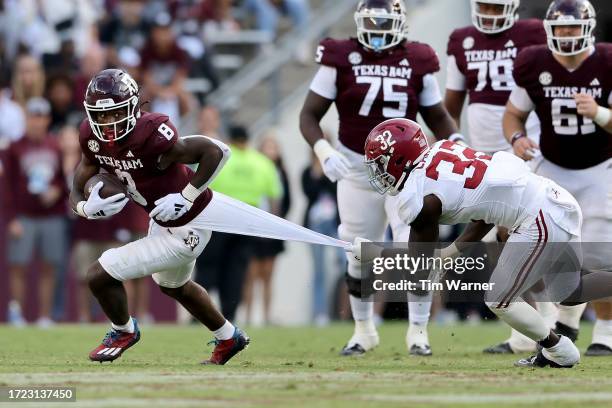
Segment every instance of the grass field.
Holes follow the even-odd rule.
[[[326,406],[351,407],[381,406],[388,407],[489,407],[493,406],[568,407],[612,407],[612,359],[583,357],[581,364],[570,370],[541,369],[537,370],[513,368],[514,356],[490,357],[480,353],[483,347],[503,338],[508,332],[500,325],[431,327],[430,334],[435,356],[428,358],[408,357],[404,346],[405,324],[386,324],[380,329],[381,346],[366,356],[355,358],[338,357],[339,348],[352,332],[352,325],[342,324],[322,329],[310,328],[272,328],[247,330],[252,339],[251,347],[224,367],[201,366],[197,363],[209,355],[211,346],[205,346],[210,335],[200,327],[144,326],[141,342],[112,364],[90,363],[86,356],[103,336],[106,326],[60,326],[44,332],[33,328],[18,330],[0,326],[0,386],[15,385],[47,386],[58,385],[76,387],[77,403],[63,403],[66,407],[192,407],[211,406],[234,407],[322,407]],[[591,327],[585,327],[579,344],[583,351],[590,337]],[[31,404],[19,403],[17,407],[25,407]]]

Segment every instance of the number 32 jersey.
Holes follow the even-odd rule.
[[[80,133],[79,140],[83,154],[92,163],[121,179],[127,186],[130,198],[149,212],[155,207],[155,201],[169,194],[180,192],[189,182],[193,175],[193,171],[184,164],[174,163],[164,170],[159,170],[158,161],[161,155],[169,150],[178,141],[178,132],[167,116],[155,113],[142,112],[141,116],[137,119],[136,126],[128,136],[113,144],[102,142],[96,138],[91,130],[88,120],[82,122],[79,129]],[[156,221],[160,225],[166,227],[176,227],[184,225],[197,216],[208,204],[212,198],[212,192],[208,189],[198,197],[189,211],[179,219],[163,223]]]
[[[433,74],[439,71],[439,60],[434,50],[428,45],[416,42],[405,41],[390,49],[379,53],[367,50],[354,38],[345,40],[325,39],[318,46],[316,60],[322,66],[309,89],[322,97],[335,101],[339,116],[339,139],[342,144],[357,153],[363,154],[365,141],[371,129],[383,121],[392,118],[407,118],[415,121],[420,106],[432,106],[441,102],[441,98],[438,86]]]
[[[535,110],[541,122],[541,131],[540,148],[544,157],[555,164],[568,169],[585,169],[601,163],[612,157],[612,135],[591,120],[577,113],[574,94],[583,93],[593,96],[598,105],[608,107],[612,100],[612,44],[600,43],[595,46],[591,55],[574,71],[569,71],[558,62],[546,46],[534,46],[526,49],[520,53],[515,63],[514,78],[519,88],[511,95],[510,100],[516,107],[523,111]]]
[[[435,143],[419,165],[410,174],[398,198],[398,211],[400,219],[407,224],[412,223],[422,210],[424,197],[428,195],[436,195],[442,203],[441,223],[451,225],[470,222],[474,220],[482,220],[487,223],[514,229],[527,220],[535,218],[541,208],[542,199],[546,194],[547,186],[555,184],[549,180],[533,174],[526,163],[515,155],[505,152],[498,152],[491,156],[449,141],[440,141]]]

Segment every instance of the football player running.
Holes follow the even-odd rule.
[[[490,154],[500,151],[512,151],[511,146],[503,136],[502,119],[509,95],[516,85],[512,75],[515,59],[520,51],[531,45],[546,44],[546,35],[542,21],[538,19],[518,20],[519,0],[471,0],[472,25],[454,30],[449,39],[447,51],[448,56],[445,104],[449,112],[459,125],[466,96],[468,96],[467,121],[470,144],[474,149]],[[493,354],[526,352],[535,351],[536,343],[512,329],[510,337],[499,344],[486,348],[484,352]],[[537,143],[539,139],[540,128],[538,118],[533,112],[528,118],[526,126],[528,136]],[[536,307],[546,315],[552,315],[552,325],[556,317],[556,307],[549,303],[538,303]],[[498,241],[505,241],[509,235],[504,228],[498,228],[496,232]],[[492,238],[490,233],[488,239]]]
[[[529,304],[521,300],[521,296],[540,280],[544,281],[548,297],[574,303],[605,297],[612,294],[612,273],[598,272],[581,277],[580,239],[582,218],[580,207],[571,194],[551,180],[534,174],[523,160],[508,152],[498,152],[491,156],[450,141],[439,141],[430,147],[419,125],[407,119],[390,119],[374,128],[365,142],[365,163],[371,175],[370,181],[377,192],[398,196],[398,215],[401,221],[411,226],[409,243],[437,243],[439,224],[470,223],[455,243],[441,250],[441,258],[456,256],[467,248],[466,243],[479,241],[495,225],[507,227],[511,234],[489,281],[494,283],[493,289],[486,292],[485,299],[490,309],[502,320],[515,329],[538,343],[543,348],[533,357],[518,361],[515,365],[525,367],[571,367],[580,361],[580,353],[571,340],[551,330],[538,312]],[[409,245],[408,254],[415,257],[431,257],[435,249]],[[363,256],[359,237],[355,241],[353,255],[361,262],[371,261]],[[416,280],[428,276],[429,270],[418,270]]]
[[[612,241],[612,121],[609,107],[612,103],[612,80],[609,74],[612,67],[612,44],[596,43],[593,34],[596,24],[595,10],[588,0],[555,0],[550,4],[544,23],[547,36],[547,46],[531,46],[520,53],[515,63],[514,78],[518,86],[511,93],[504,117],[504,134],[518,156],[528,160],[533,149],[540,149],[543,156],[535,168],[536,173],[556,181],[574,195],[581,206],[584,218],[582,233],[585,254],[584,269],[612,271],[612,256],[602,243]],[[595,306],[598,318],[594,329],[592,342],[585,355],[612,355],[612,303],[599,301]],[[536,112],[541,123],[540,145],[525,134],[525,121],[531,111]],[[575,308],[576,312],[564,321],[560,316],[561,328],[572,330],[577,337],[580,316],[584,308]]]
[[[90,352],[89,357],[92,361],[113,361],[140,340],[140,331],[136,320],[129,315],[124,281],[151,275],[163,293],[175,299],[214,334],[215,350],[205,364],[224,364],[249,344],[249,338],[240,330],[227,321],[215,307],[205,289],[190,279],[197,256],[204,250],[212,231],[202,227],[203,211],[213,200],[212,193],[207,187],[229,158],[230,150],[221,142],[205,137],[179,138],[174,126],[165,115],[141,111],[137,84],[128,73],[117,69],[107,69],[94,76],[87,89],[84,104],[88,118],[80,125],[80,139],[82,159],[76,171],[70,198],[72,209],[80,216],[91,219],[108,217],[120,212],[129,199],[122,194],[101,199],[99,192],[103,186],[102,181],[94,186],[87,200],[84,199],[84,187],[87,181],[101,170],[114,174],[126,184],[130,197],[150,214],[152,219],[147,237],[107,251],[88,270],[88,285],[113,325],[100,345]],[[196,173],[189,169],[185,164],[199,164]]]
[[[375,241],[383,241],[386,227],[390,224],[394,240],[407,242],[410,229],[397,218],[392,196],[384,200],[369,186],[367,172],[363,166],[363,146],[369,130],[384,119],[400,117],[415,120],[418,112],[438,138],[462,139],[452,119],[444,107],[434,74],[439,71],[439,60],[430,45],[406,40],[407,25],[405,4],[400,0],[361,0],[355,14],[357,37],[343,40],[324,39],[317,48],[316,61],[321,65],[312,82],[300,116],[300,128],[303,136],[312,147],[322,165],[325,174],[331,181],[338,182],[338,204],[341,221],[338,231],[340,239],[351,242],[359,236]],[[379,337],[373,321],[373,294],[361,292],[361,273],[359,264],[349,255],[347,279],[352,314],[355,321],[355,332],[342,350],[341,355],[360,355],[378,345]],[[406,340],[410,354],[431,355],[427,331],[432,296],[426,292],[409,294],[409,325]],[[339,145],[334,147],[324,139],[320,121],[332,104],[336,104],[339,115]]]

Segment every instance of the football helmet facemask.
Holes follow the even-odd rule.
[[[84,105],[92,132],[100,141],[113,143],[125,137],[135,128],[136,120],[140,117],[139,90],[136,81],[125,71],[118,69],[106,69],[95,75],[88,85],[84,101]]]
[[[481,32],[487,34],[494,34],[502,32],[512,27],[518,19],[518,15],[517,12],[520,5],[520,0],[471,0],[471,12],[473,25]],[[481,5],[487,5],[503,7],[500,14],[494,15],[483,13],[481,9]]]
[[[359,42],[365,47],[374,51],[382,51],[395,46],[405,39],[407,33],[406,10],[403,0],[361,0],[354,15],[354,17],[357,27],[357,37]]]
[[[595,40],[593,33],[596,26],[596,13],[591,3],[587,0],[555,0],[551,4],[548,10],[544,21],[544,25],[547,37],[549,49],[558,55],[567,56],[577,55],[586,50],[594,44]],[[581,35],[573,36],[560,36],[554,30],[559,27],[569,27],[580,27]]]
[[[383,122],[374,128],[367,137],[365,144],[365,161],[369,174],[369,181],[373,188],[381,194],[397,195],[409,174],[423,159],[430,148],[426,137],[421,128],[416,122],[401,118],[395,118]]]

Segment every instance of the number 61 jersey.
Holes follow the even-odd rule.
[[[124,138],[114,143],[102,142],[94,135],[87,119],[82,122],[79,129],[80,133],[79,140],[82,152],[87,159],[109,173],[114,174],[126,184],[130,198],[149,212],[155,207],[155,201],[169,194],[180,192],[190,182],[194,172],[184,164],[173,163],[164,170],[160,170],[158,166],[159,157],[170,149],[178,141],[178,133],[174,126],[165,115],[155,113],[143,112],[137,120],[134,129]],[[175,220],[163,223],[156,220],[157,223],[165,227],[176,227],[184,225],[197,216],[208,204],[212,198],[212,192],[208,189],[198,197],[189,211],[181,217]]]
[[[313,81],[310,90],[323,97],[335,101],[340,120],[339,139],[343,145],[360,154],[364,154],[364,144],[370,130],[385,120],[392,118],[407,118],[415,121],[420,106],[431,106],[441,102],[439,88],[433,74],[439,71],[439,60],[434,50],[428,45],[416,42],[405,41],[390,49],[380,52],[374,52],[366,49],[354,38],[344,40],[326,39],[322,40],[317,50],[316,62],[323,66]]]
[[[410,174],[398,198],[398,212],[400,219],[408,225],[420,214],[423,204],[423,198],[428,195],[436,195],[442,203],[441,223],[451,225],[479,220],[498,226],[503,226],[513,230],[526,221],[537,216],[549,185],[555,185],[552,181],[533,174],[527,164],[515,155],[502,151],[490,156],[450,141],[439,141],[433,145],[424,158]]]
[[[540,150],[545,158],[559,166],[570,169],[585,169],[601,163],[612,157],[612,136],[593,121],[577,113],[574,95],[580,93],[592,95],[598,105],[608,107],[612,100],[612,44],[599,43],[595,45],[592,53],[575,71],[569,71],[556,60],[547,46],[538,46],[528,47],[519,54],[515,63],[514,78],[519,87],[512,93],[510,100],[517,108],[523,111],[535,110],[541,122]]]

